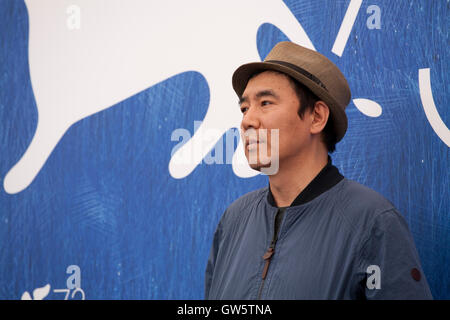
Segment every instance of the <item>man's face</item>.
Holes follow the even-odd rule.
[[[310,114],[307,110],[302,120],[298,115],[300,102],[290,80],[283,74],[266,70],[250,79],[240,101],[240,107],[243,114],[241,128],[245,154],[250,166],[256,170],[269,166],[259,150],[267,150],[267,155],[273,163],[274,157],[278,156],[278,161],[280,168],[285,161],[293,160],[306,150],[311,141],[309,127],[311,120]],[[279,139],[273,139],[276,135],[273,129],[277,129]]]

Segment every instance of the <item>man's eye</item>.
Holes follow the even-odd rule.
[[[248,107],[242,107],[240,108],[242,113],[245,113],[248,109]]]
[[[271,101],[270,101],[265,100],[261,102],[261,106],[262,104],[263,106],[271,104]]]

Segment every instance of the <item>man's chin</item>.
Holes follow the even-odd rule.
[[[251,169],[258,171],[260,171],[264,168],[269,168],[271,167],[271,163],[270,162],[267,164],[262,164],[258,161],[257,163],[248,163]]]
[[[249,164],[250,168],[257,171],[261,171],[261,165],[259,164]]]

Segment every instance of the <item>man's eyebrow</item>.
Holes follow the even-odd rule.
[[[273,90],[267,89],[268,90],[263,90],[258,92],[255,96],[257,98],[265,97],[266,96],[271,96],[277,99],[279,99],[279,97]]]
[[[248,101],[248,97],[247,96],[243,97],[241,97],[243,96],[239,97],[239,101],[238,102],[239,106],[243,103]]]
[[[269,96],[276,98],[274,99],[279,99],[279,97],[273,90],[267,89],[268,90],[263,90],[258,92],[255,94],[255,98],[259,98]],[[239,105],[241,105],[243,103],[248,101],[249,100],[248,96],[243,96],[239,98]]]

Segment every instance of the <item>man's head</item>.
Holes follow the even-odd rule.
[[[331,117],[333,122],[333,129],[338,143],[343,137],[347,129],[347,118],[345,114],[345,109],[350,100],[351,94],[347,81],[342,73],[336,65],[323,55],[313,50],[308,49],[291,42],[280,42],[272,49],[263,62],[257,62],[245,64],[239,67],[234,73],[232,79],[233,87],[239,98],[241,97],[251,76],[258,72],[269,70],[277,71],[288,75],[306,87],[322,101],[326,103],[330,110]]]
[[[273,156],[272,152],[277,152],[277,157],[280,162],[288,161],[317,148],[327,149],[324,137],[324,130],[329,120],[329,108],[324,102],[316,99],[313,94],[307,91],[287,75],[276,71],[263,71],[251,77],[240,99],[240,107],[243,114],[240,130],[244,133],[255,131],[255,136],[248,135],[245,137],[244,150],[250,165],[253,169],[260,170],[264,165],[261,156],[266,155],[269,159]],[[272,138],[276,129],[277,139]],[[261,153],[260,148],[264,148],[265,152]],[[252,156],[255,161],[250,161]]]
[[[260,129],[279,129],[280,146],[280,161],[283,155],[290,156],[286,150],[288,142],[286,138],[290,141],[292,152],[299,152],[305,149],[307,145],[299,146],[303,143],[307,143],[308,139],[320,137],[321,146],[328,152],[333,152],[336,144],[345,134],[347,127],[347,119],[345,113],[345,108],[349,102],[351,93],[345,78],[338,68],[326,57],[316,52],[290,42],[281,42],[275,46],[263,62],[249,63],[238,68],[233,75],[233,86],[240,99],[240,104],[244,114],[241,127],[245,133],[250,128],[258,129],[256,125],[261,125]],[[268,121],[268,114],[277,121]],[[283,110],[273,106],[284,106]],[[262,108],[262,103],[270,107]],[[249,155],[246,147],[247,159]],[[259,169],[255,164],[254,169]],[[266,100],[260,98],[271,98]],[[256,107],[251,110],[252,105]],[[299,126],[303,127],[300,131]]]
[[[312,112],[315,106],[316,102],[321,100],[308,88],[290,76],[286,74],[276,71],[271,72],[277,73],[286,77],[294,90],[299,101],[299,105],[297,114],[302,120],[305,112]],[[329,153],[333,153],[335,151],[337,142],[333,127],[333,120],[331,116],[329,116],[326,125],[321,134],[323,143],[324,143],[326,148]],[[262,71],[258,71],[251,76],[249,80],[262,73],[267,71],[263,70]]]

